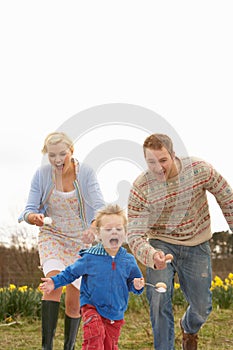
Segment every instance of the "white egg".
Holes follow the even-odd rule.
[[[167,286],[166,284],[162,282],[158,282],[155,286],[156,291],[160,293],[165,293],[167,290]]]
[[[52,218],[50,217],[44,217],[44,225],[51,225],[52,223]]]
[[[165,293],[166,292],[166,288],[160,287],[155,289],[157,290],[155,291],[158,291],[160,293]]]

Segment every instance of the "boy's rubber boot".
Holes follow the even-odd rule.
[[[66,315],[65,314],[65,319],[64,338],[64,350],[74,350],[75,348],[75,344],[77,335],[81,320],[81,317],[77,318],[72,318]]]
[[[60,302],[47,300],[42,300],[42,350],[52,350],[53,348],[53,339],[55,334],[57,323],[59,311],[59,308]]]

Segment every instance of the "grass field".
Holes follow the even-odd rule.
[[[233,314],[232,309],[220,310],[215,309],[211,314],[208,321],[199,333],[199,350],[225,350],[233,349]],[[8,324],[4,323],[0,323],[0,329],[1,349],[8,350],[41,350],[41,324],[40,320],[31,320],[27,318],[16,320],[16,324],[12,322]],[[119,350],[153,350],[153,342],[148,310],[147,305],[138,312],[129,309],[125,315],[125,319],[126,323],[122,329],[119,345]],[[181,349],[181,332],[179,326],[179,320],[185,309],[181,307],[177,307],[174,311],[176,328],[176,349]],[[54,350],[63,350],[63,319],[59,318],[54,345]],[[76,343],[76,350],[81,349],[82,337],[82,331],[80,331]]]

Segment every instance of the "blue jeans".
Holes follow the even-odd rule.
[[[155,284],[158,282],[165,282],[167,285],[167,293],[158,293],[152,286],[147,286],[146,292],[150,307],[150,316],[154,338],[154,348],[157,350],[174,350],[174,320],[172,304],[172,299],[174,287],[174,282],[175,274],[178,274],[180,286],[189,305],[185,313],[182,318],[182,326],[187,333],[197,333],[208,317],[212,309],[212,294],[210,290],[212,278],[211,253],[209,242],[206,242],[199,245],[190,247],[166,243],[159,240],[151,239],[149,242],[154,248],[162,250],[165,254],[171,253],[174,258],[171,264],[167,264],[166,270],[155,270],[147,267],[146,277],[148,283]]]

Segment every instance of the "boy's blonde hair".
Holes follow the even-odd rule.
[[[124,225],[126,230],[127,222],[127,217],[125,212],[119,205],[115,204],[109,204],[97,212],[95,219],[96,228],[99,229],[101,225],[101,223],[103,216],[110,215],[118,215],[122,217],[123,219]]]
[[[45,139],[44,144],[42,149],[42,153],[45,154],[48,152],[48,148],[47,150],[48,145],[55,145],[61,142],[65,143],[68,146],[72,153],[73,153],[74,149],[73,141],[63,132],[53,132],[49,134],[48,134],[46,138]]]

